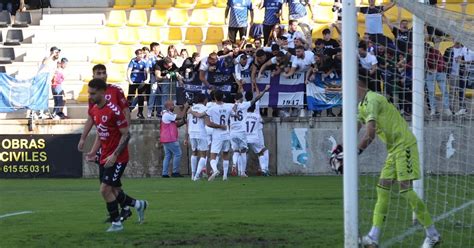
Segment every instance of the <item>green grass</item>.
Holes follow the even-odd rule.
[[[185,247],[343,247],[342,177],[253,177],[245,179],[233,178],[226,182],[218,181],[210,183],[203,181],[195,183],[186,178],[180,179],[124,179],[124,188],[132,197],[149,200],[150,206],[146,213],[146,222],[141,225],[136,223],[136,212],[125,224],[125,230],[120,233],[105,233],[108,225],[102,222],[106,219],[105,205],[98,191],[98,179],[0,180],[0,215],[22,211],[33,211],[32,214],[19,215],[0,219],[0,247],[160,247],[164,246]],[[435,217],[474,199],[474,176],[428,176],[426,180],[426,197],[430,211]],[[443,236],[442,247],[474,247],[474,203],[450,215],[435,224]],[[411,228],[411,210],[405,200],[400,198],[394,189],[391,199],[388,217],[383,227],[381,245]],[[373,208],[376,200],[375,189],[377,178],[369,176],[360,177],[359,196],[359,223],[361,235],[370,229]],[[420,229],[398,242],[393,243],[392,247],[420,247],[425,233]]]
[[[342,177],[255,177],[246,179],[232,178],[228,182],[217,181],[210,183],[202,181],[193,184],[188,178],[180,179],[127,179],[123,181],[126,192],[136,198],[149,200],[150,207],[146,212],[146,222],[141,225],[136,223],[136,213],[127,221],[123,232],[110,234],[105,232],[108,225],[103,223],[106,217],[105,205],[98,191],[98,181],[90,179],[50,180],[0,180],[0,215],[14,212],[31,210],[35,213],[8,217],[0,220],[0,247],[156,247],[160,246],[191,247],[343,247]]]

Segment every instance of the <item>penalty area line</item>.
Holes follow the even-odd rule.
[[[412,235],[417,231],[424,229],[420,226],[415,226],[408,229],[403,233],[400,235],[390,239],[386,242],[381,245],[381,248],[389,247],[392,246],[397,243],[402,241],[408,237]],[[433,221],[435,223],[445,219],[453,214],[466,208],[473,204],[474,204],[474,200],[465,203],[442,214],[434,218]]]
[[[20,212],[15,212],[2,215],[0,215],[0,219],[6,218],[9,217],[18,215],[29,214],[33,213],[33,211],[22,211]]]

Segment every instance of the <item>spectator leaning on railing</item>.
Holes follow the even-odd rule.
[[[57,69],[53,77],[52,84],[52,91],[54,103],[53,118],[56,119],[63,119],[68,117],[63,113],[63,109],[65,104],[65,95],[64,91],[62,87],[62,83],[64,82],[64,72],[63,72],[66,67],[68,62],[67,58],[62,58],[60,62],[58,62],[57,67]]]

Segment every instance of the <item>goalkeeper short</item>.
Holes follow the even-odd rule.
[[[418,180],[420,177],[419,155],[417,145],[416,143],[412,145],[405,148],[398,149],[392,152],[389,152],[384,166],[381,172],[380,179],[393,179],[399,181]]]

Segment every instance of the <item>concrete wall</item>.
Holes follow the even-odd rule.
[[[306,121],[283,122],[275,121],[266,122],[264,129],[265,142],[270,152],[270,170],[273,175],[299,174],[310,175],[333,174],[328,165],[329,154],[334,142],[341,143],[341,122],[333,119],[319,119],[315,124],[314,128],[310,128]],[[469,126],[469,122],[464,123],[446,122],[425,123],[425,171],[432,173],[467,173],[474,174],[474,146],[472,140],[474,127]],[[129,148],[131,159],[125,175],[129,177],[153,177],[161,175],[163,155],[163,148],[159,142],[159,121],[145,120],[133,120],[131,129],[132,137]],[[84,122],[83,120],[74,120],[54,121],[50,120],[37,122],[32,132],[28,132],[27,120],[2,120],[0,124],[0,133],[5,134],[54,134],[81,133]],[[359,164],[361,173],[378,173],[383,165],[386,155],[385,146],[377,139],[360,157]],[[83,173],[85,177],[96,177],[98,173],[97,165],[83,161]],[[180,173],[189,174],[189,151],[182,144],[183,154]],[[251,153],[248,166],[249,174],[255,174],[258,163],[256,156]],[[86,149],[90,149],[94,135],[89,135],[86,145]],[[184,131],[180,131],[180,141],[184,136]]]

